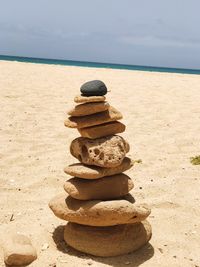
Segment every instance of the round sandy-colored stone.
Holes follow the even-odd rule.
[[[64,187],[65,191],[72,197],[76,199],[83,200],[105,200],[118,198],[123,196],[127,194],[134,186],[133,181],[126,175],[122,173],[120,174],[119,174],[94,180],[89,180],[78,178],[72,178],[65,182]]]
[[[82,128],[89,127],[97,125],[102,124],[113,121],[119,120],[123,118],[122,114],[116,109],[115,108],[110,106],[108,109],[108,110],[101,112],[85,116],[80,116],[78,117],[72,116],[66,119],[64,123],[65,126],[71,128]]]
[[[68,115],[73,116],[85,116],[108,110],[109,106],[110,106],[108,102],[96,102],[92,103],[88,103],[82,104],[76,106],[72,109],[69,112],[68,110]]]
[[[135,204],[133,197],[129,194],[125,196],[121,199],[115,200],[109,200],[105,201],[97,200],[93,200],[87,201],[74,199],[68,195],[66,198],[66,194],[62,194],[55,197],[50,201],[49,206],[57,217],[64,220],[74,222],[80,224],[94,226],[108,226],[122,224],[134,223],[139,222],[146,219],[149,215],[151,211],[146,204]]]
[[[147,243],[150,239],[152,235],[152,231],[151,226],[147,220],[142,222],[133,224],[118,225],[114,226],[102,227],[87,226],[73,223],[69,223],[65,226],[64,233],[64,239],[67,244],[79,251],[90,254],[96,256],[104,257],[115,256],[126,254],[134,251],[140,248]]]
[[[82,178],[85,179],[98,179],[102,177],[109,176],[110,176],[124,172],[130,169],[134,164],[133,160],[127,157],[126,156],[120,165],[113,168],[107,168],[96,166],[88,166],[81,163],[77,163],[69,165],[70,166],[65,167],[64,171],[69,175]]]
[[[3,242],[4,258],[5,263],[10,266],[11,265],[19,266],[24,265],[22,266],[29,264],[35,260],[36,260],[37,256],[36,250],[35,249],[31,243],[30,239],[27,236],[20,234],[17,233],[10,236],[7,236],[5,241]]]
[[[126,127],[125,125],[120,122],[116,121],[112,122],[111,122],[94,126],[85,128],[78,129],[78,130],[82,137],[86,137],[92,139],[94,139],[106,136],[113,135],[124,132]]]
[[[76,96],[74,99],[74,102],[78,103],[82,103],[95,102],[100,102],[105,101],[106,97],[104,96],[84,96],[78,95],[80,96]]]
[[[120,136],[115,135],[113,136],[109,136],[96,139],[93,140],[88,138],[80,137],[77,138],[73,140],[71,144],[70,149],[71,154],[75,157],[81,162],[85,164],[91,165],[95,165],[97,166],[110,168],[115,167],[121,164],[127,152],[129,152],[130,147],[128,143]]]

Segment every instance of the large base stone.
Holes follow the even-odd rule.
[[[100,227],[86,226],[73,223],[69,223],[65,226],[64,235],[64,239],[67,244],[79,251],[90,254],[96,256],[107,257],[112,256],[116,256],[129,253],[134,251],[140,248],[144,245],[150,240],[152,233],[151,226],[148,221],[143,221],[143,222],[132,224],[116,225],[118,226]]]

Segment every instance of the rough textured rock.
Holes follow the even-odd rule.
[[[78,117],[72,116],[66,119],[64,123],[66,127],[73,128],[84,128],[93,126],[101,124],[122,119],[122,115],[119,111],[114,108],[110,106],[108,110],[98,113],[85,116],[82,116]]]
[[[83,96],[102,96],[106,94],[107,92],[107,88],[106,86],[102,81],[98,80],[92,80],[94,81],[90,81],[85,83],[81,86],[80,90]]]
[[[81,104],[76,106],[72,109],[69,112],[68,110],[68,115],[73,116],[85,116],[101,112],[108,110],[109,106],[110,106],[108,102],[95,102],[93,103],[89,103]]]
[[[68,245],[82,252],[98,256],[104,257],[115,256],[126,254],[134,251],[138,249],[144,245],[150,240],[152,234],[151,225],[146,221],[141,222],[133,224],[120,225],[104,227],[98,227],[81,225],[73,223],[69,223],[65,226],[64,235],[64,239]]]
[[[86,201],[73,199],[73,198],[65,194],[61,194],[54,198],[50,201],[49,206],[57,217],[64,220],[74,222],[80,224],[94,226],[109,226],[113,225],[134,223],[139,222],[146,219],[150,215],[150,210],[146,204],[134,204],[134,198],[129,194],[125,196],[121,199],[115,200],[106,200],[108,201],[94,200]]]
[[[109,176],[121,173],[126,171],[130,169],[134,164],[132,160],[130,158],[126,157],[125,157],[121,164],[119,166],[112,168],[107,168],[95,166],[87,166],[83,164],[79,163],[72,164],[66,167],[65,167],[64,171],[69,175],[82,178],[89,179],[98,179],[102,177]]]
[[[116,121],[115,122],[111,122],[90,127],[79,129],[78,130],[82,137],[86,137],[92,139],[94,139],[102,137],[111,135],[115,135],[115,134],[124,132],[126,127],[125,126],[125,125],[120,122]]]
[[[105,101],[106,97],[104,96],[90,96],[86,97],[88,96],[84,96],[78,95],[80,96],[76,96],[74,99],[74,102],[79,103],[83,103],[96,102],[100,102]]]
[[[114,135],[116,136],[110,136],[99,138],[94,140],[82,137],[79,137],[73,140],[71,144],[70,149],[71,154],[75,157],[81,162],[85,164],[91,165],[95,165],[97,166],[110,168],[115,167],[121,164],[127,152],[129,152],[129,144],[120,136]]]
[[[89,180],[78,178],[72,178],[65,182],[64,187],[65,191],[72,197],[76,199],[83,200],[102,200],[115,199],[123,196],[127,194],[134,186],[134,185],[131,179],[126,175],[122,173],[120,174],[119,174],[94,180]]]
[[[33,247],[29,238],[24,235],[20,234],[14,234],[12,235],[7,237],[7,238],[3,245],[4,255],[4,260],[7,265],[16,265],[14,266],[26,265],[30,263],[36,259],[37,257],[36,251],[34,247]]]

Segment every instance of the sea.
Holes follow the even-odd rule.
[[[46,64],[60,65],[73,66],[89,67],[100,68],[108,68],[115,69],[130,70],[157,72],[177,73],[188,74],[195,74],[200,75],[200,70],[194,69],[173,68],[163,67],[142,66],[138,65],[117,64],[109,63],[90,62],[82,61],[65,60],[55,59],[50,59],[38,58],[26,57],[12,56],[0,55],[0,60],[12,61],[25,62],[33,63]]]

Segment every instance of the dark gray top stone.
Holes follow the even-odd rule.
[[[81,86],[80,90],[83,96],[102,96],[106,94],[107,92],[107,88],[106,86],[102,81],[98,80],[92,80],[94,81],[90,81],[85,83]]]

